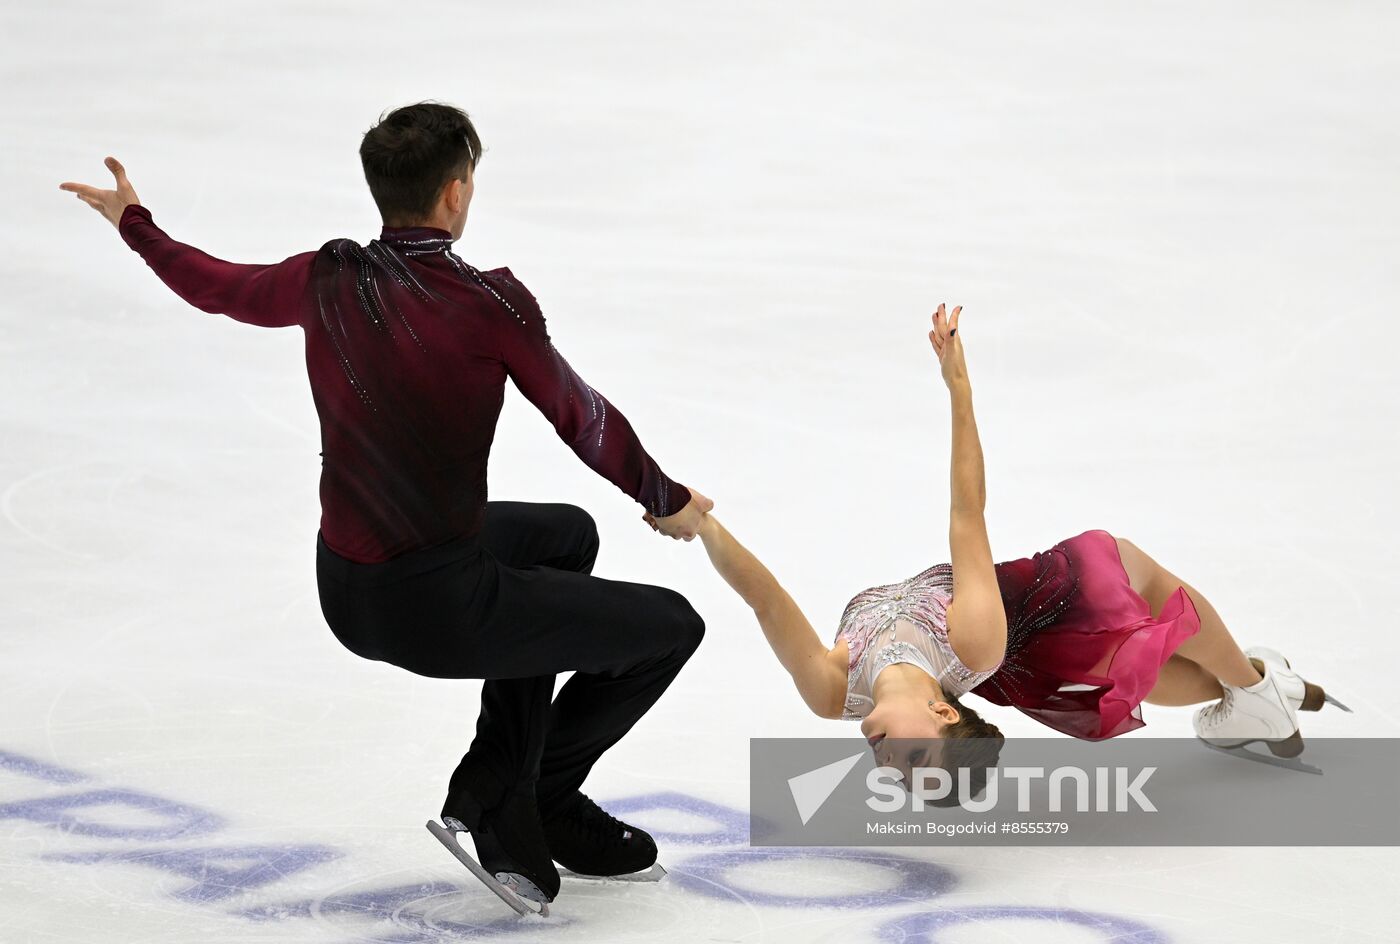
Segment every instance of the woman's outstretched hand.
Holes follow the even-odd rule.
[[[101,214],[117,228],[124,210],[130,204],[139,204],[139,199],[127,177],[124,167],[115,157],[107,156],[104,163],[113,174],[117,185],[115,190],[104,190],[93,186],[72,182],[64,182],[59,185],[60,189],[73,192],[82,200]]]
[[[940,362],[942,376],[948,386],[966,385],[968,380],[961,339],[957,334],[958,324],[961,306],[954,307],[950,315],[946,312],[944,303],[940,305],[932,317],[933,327],[928,336]]]

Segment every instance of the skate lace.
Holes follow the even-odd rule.
[[[1230,687],[1222,686],[1223,694],[1220,700],[1205,709],[1202,719],[1204,727],[1213,727],[1217,726],[1230,715],[1233,701],[1233,693]]]
[[[564,826],[596,845],[606,844],[621,845],[631,835],[626,825],[603,810],[586,795],[580,794],[581,800],[576,810],[561,819],[559,825]]]

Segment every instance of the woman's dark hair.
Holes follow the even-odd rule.
[[[431,216],[444,186],[453,178],[466,181],[469,170],[475,168],[481,156],[480,139],[467,114],[455,106],[425,101],[401,107],[381,116],[379,121],[365,133],[359,151],[366,180],[386,226],[415,226]]]
[[[961,704],[956,697],[950,695],[945,698],[960,714],[960,721],[945,728],[940,765],[952,776],[953,788],[946,797],[928,801],[933,805],[943,807],[958,807],[960,799],[975,799],[985,790],[988,770],[996,767],[1005,738],[996,726],[982,718],[976,711]],[[959,768],[968,768],[970,793],[967,797],[960,794]]]

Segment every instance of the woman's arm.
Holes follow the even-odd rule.
[[[954,590],[947,612],[949,640],[960,660],[975,672],[995,667],[1005,654],[1007,625],[984,519],[985,485],[983,457],[972,404],[972,394],[957,330],[960,306],[947,318],[942,304],[933,317],[934,328],[929,335],[940,361],[942,374],[949,391],[952,417],[951,492],[949,535]]]
[[[785,669],[789,672],[806,704],[820,717],[840,718],[844,706],[846,677],[799,608],[764,565],[732,536],[713,515],[705,515],[699,533],[715,569],[753,610],[769,644]]]

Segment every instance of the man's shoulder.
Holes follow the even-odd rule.
[[[514,305],[523,305],[526,311],[542,317],[539,303],[533,294],[515,275],[509,267],[502,266],[487,270],[477,270],[483,281],[487,283],[500,297]]]
[[[515,286],[516,285],[523,287],[510,268],[505,266],[488,269],[480,269],[478,270],[483,277],[502,284]]]
[[[342,252],[348,249],[354,249],[363,250],[364,248],[360,243],[353,239],[346,237],[335,237],[325,241],[318,250],[313,250],[312,253],[325,253],[329,254],[337,252]]]

